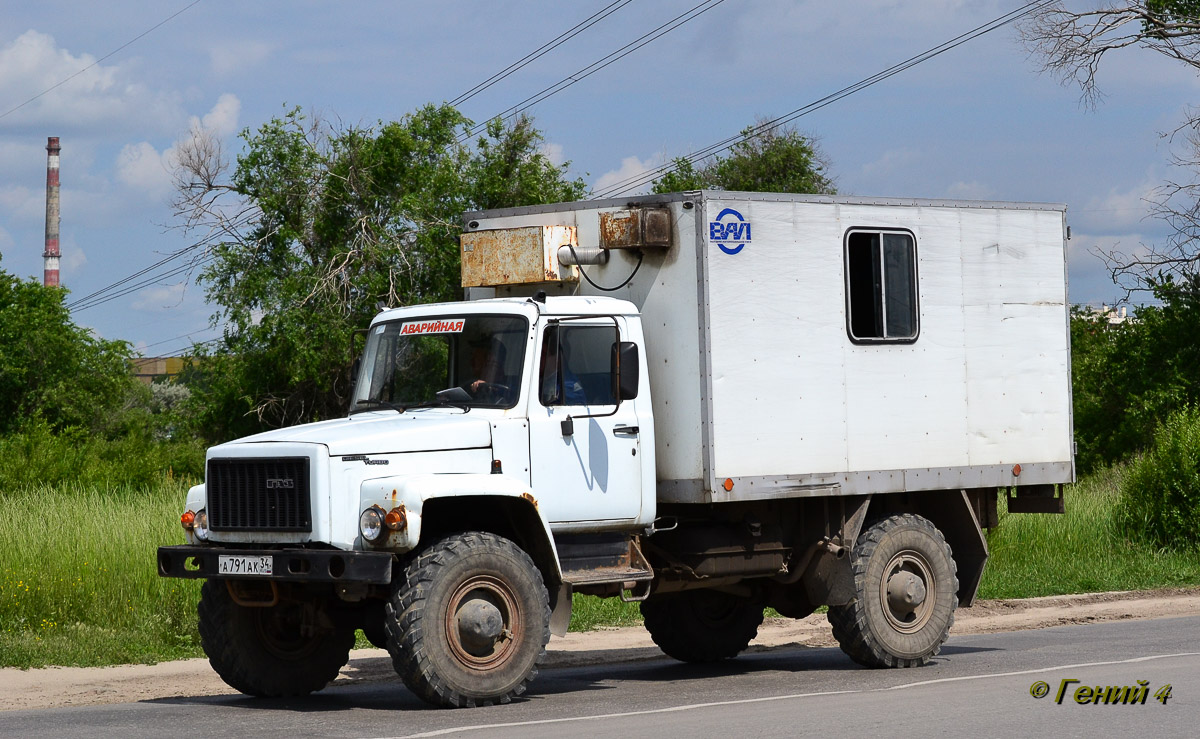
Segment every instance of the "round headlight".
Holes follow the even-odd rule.
[[[383,530],[384,514],[382,510],[374,506],[363,511],[360,517],[360,531],[364,540],[372,542],[379,538]]]
[[[209,530],[206,510],[202,509],[195,515],[193,525],[193,532],[197,538],[202,541],[206,541],[209,536]]]

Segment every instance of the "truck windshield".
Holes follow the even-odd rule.
[[[443,405],[464,407],[510,408],[519,397],[525,350],[528,342],[528,322],[524,317],[507,315],[470,315],[404,319],[377,325],[370,330],[350,410],[351,413],[388,408],[403,411],[410,408]]]

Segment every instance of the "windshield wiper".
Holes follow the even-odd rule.
[[[368,398],[357,401],[356,406],[368,406],[377,408],[382,407],[394,410],[402,414],[409,406],[397,404],[379,399]],[[360,408],[358,410],[368,410],[371,408]]]
[[[404,405],[404,409],[411,409],[437,407],[454,407],[469,412],[472,406],[468,403],[473,399],[460,387],[451,387],[436,393],[434,399]]]

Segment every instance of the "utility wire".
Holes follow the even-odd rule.
[[[189,4],[148,29],[91,64],[16,106],[0,114],[0,120],[70,81],[116,54],[186,11],[198,4],[202,0],[195,0]]]
[[[696,163],[705,158],[730,149],[737,143],[745,138],[751,138],[775,127],[789,123],[803,116],[820,109],[970,41],[1011,23],[1025,15],[1050,4],[1054,0],[1038,0],[1024,5],[917,55],[779,117],[755,126],[746,136],[739,134],[714,143],[682,158],[692,163]],[[615,183],[592,195],[597,198],[612,197],[647,184],[678,168],[673,161]]]
[[[210,256],[197,261],[191,261],[166,272],[150,276],[146,279],[128,286],[116,292],[109,292],[102,296],[86,301],[80,301],[67,307],[73,312],[78,312],[98,306],[150,286],[158,284],[167,279],[203,266],[212,261],[214,257]]]
[[[523,110],[566,88],[675,29],[725,0],[706,0],[705,1],[614,52],[502,113],[499,118],[518,110]],[[516,62],[454,99],[451,104],[464,102],[547,53],[558,44],[573,37],[629,4],[633,0],[616,0]],[[186,270],[180,267],[114,293],[112,291],[195,249],[200,245],[192,245],[178,251],[140,271],[68,304],[68,309],[79,311],[100,305],[161,281]],[[475,135],[487,126],[484,122],[461,137],[460,143]]]
[[[175,341],[179,339],[187,338],[194,335],[210,330],[211,326],[206,328],[198,329],[194,331],[177,336],[144,345],[143,349],[147,349],[151,347]],[[193,342],[196,343],[208,343],[206,342]]]
[[[564,42],[569,40],[588,28],[631,3],[634,0],[616,0],[580,23],[564,32],[542,46],[448,102],[452,106],[458,106],[536,60]]]
[[[155,263],[116,282],[102,288],[88,295],[73,300],[65,305],[69,309],[73,309],[98,297],[105,293],[145,274],[198,248],[199,244],[193,244],[170,254],[166,257]]]
[[[193,342],[175,347],[169,350],[165,350],[160,353],[164,356],[180,356],[181,353],[194,347],[203,347],[219,343],[221,338],[212,339],[200,342]]]
[[[629,43],[520,102],[474,126],[458,138],[457,142],[461,144],[485,130],[489,120],[510,118],[562,91],[678,28],[714,8],[726,0],[705,0],[694,7]]]

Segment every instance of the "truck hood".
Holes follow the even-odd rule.
[[[476,448],[488,448],[491,443],[490,423],[483,417],[472,418],[465,414],[448,415],[441,412],[422,410],[398,414],[391,410],[359,413],[352,417],[307,424],[270,431],[233,441],[229,445],[256,442],[297,442],[327,445],[330,456],[357,454],[377,454]]]

